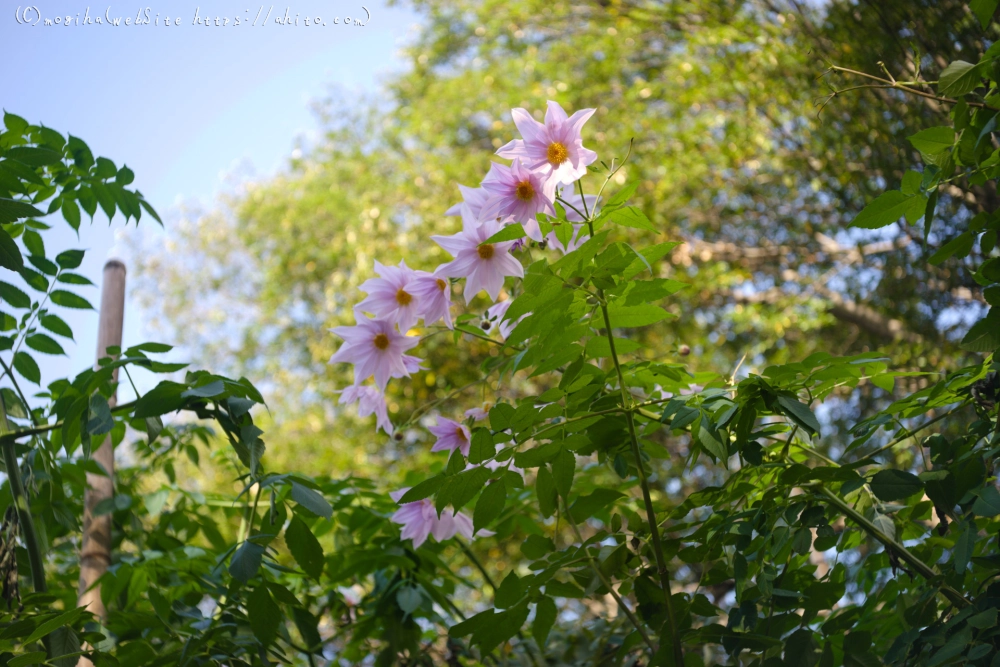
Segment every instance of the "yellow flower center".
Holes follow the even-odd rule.
[[[379,333],[374,337],[373,342],[376,348],[380,350],[384,350],[388,348],[390,344],[388,336],[383,333]]]
[[[488,260],[492,258],[494,254],[494,246],[491,244],[484,244],[479,246],[477,250],[479,255],[481,259]]]
[[[441,292],[444,292],[447,288],[447,282],[442,279],[436,279],[436,282],[438,287]]]
[[[396,297],[397,303],[401,306],[406,306],[410,304],[412,300],[412,295],[407,292],[401,288],[397,292]]]
[[[548,146],[547,153],[548,162],[556,166],[560,165],[568,159],[568,150],[562,143],[554,142]]]
[[[518,199],[524,201],[531,201],[535,195],[535,190],[530,181],[526,180],[518,183],[516,186],[515,194]]]
[[[456,435],[459,439],[463,441],[467,440],[467,439],[463,430],[461,427],[457,427],[459,428],[456,428]]]

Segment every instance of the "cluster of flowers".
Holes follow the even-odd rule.
[[[425,327],[441,322],[452,329],[450,278],[465,279],[464,298],[467,305],[484,290],[493,302],[486,319],[497,323],[500,335],[505,339],[516,324],[504,319],[511,300],[497,301],[506,277],[524,277],[522,263],[510,253],[520,247],[520,241],[485,243],[505,225],[521,224],[527,237],[569,253],[587,239],[579,223],[565,245],[551,232],[544,240],[536,215],[554,215],[557,196],[568,204],[566,217],[570,222],[583,223],[578,211],[596,202],[572,193],[571,187],[597,158],[596,153],[583,147],[581,130],[595,110],[585,109],[568,116],[559,104],[549,101],[543,124],[537,121],[524,109],[512,109],[513,119],[523,138],[512,140],[496,152],[500,157],[512,160],[510,166],[494,162],[479,188],[459,186],[464,200],[445,213],[462,217],[462,232],[431,238],[454,258],[431,272],[410,269],[403,261],[394,267],[375,262],[377,277],[364,282],[360,289],[368,295],[354,307],[356,325],[330,329],[345,341],[329,361],[354,364],[354,384],[341,392],[340,404],[357,403],[360,417],[376,415],[377,426],[391,436],[393,432],[384,394],[389,379],[406,377],[420,369],[421,359],[406,353],[420,343],[418,338],[407,333],[422,320]],[[402,536],[418,547],[432,534],[439,542],[459,534],[472,538],[473,523],[464,513],[438,515],[430,499],[404,504],[391,519],[403,525]],[[469,451],[470,435],[469,426],[441,417],[430,432],[438,438],[431,451]],[[485,418],[486,413],[479,409],[465,413],[470,422]],[[392,495],[398,501],[405,488]],[[374,377],[374,385],[363,384]]]

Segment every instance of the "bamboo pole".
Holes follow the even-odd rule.
[[[108,472],[107,476],[87,473],[87,486],[84,499],[83,536],[80,557],[79,606],[85,606],[103,622],[107,619],[107,612],[101,598],[101,587],[93,585],[105,572],[111,563],[111,514],[107,513],[100,516],[94,516],[95,507],[102,501],[114,497],[114,454],[110,433],[91,456]],[[123,325],[126,269],[120,261],[112,259],[105,264],[100,308],[97,354],[97,360],[109,356],[106,348],[121,345]],[[117,398],[116,392],[109,400],[110,407],[116,406]],[[82,657],[80,665],[90,664]],[[118,379],[118,372],[115,368],[114,381]]]

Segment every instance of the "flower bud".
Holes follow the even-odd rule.
[[[691,350],[689,346],[685,344],[681,344],[678,349],[680,356],[687,356],[690,354]]]

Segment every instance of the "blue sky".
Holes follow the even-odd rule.
[[[30,23],[19,23],[13,2],[0,12],[0,39],[8,56],[0,61],[0,106],[33,122],[81,137],[95,153],[129,166],[137,174],[133,186],[142,191],[169,225],[171,210],[183,202],[211,206],[217,194],[226,189],[225,174],[250,172],[258,179],[281,170],[298,137],[308,140],[319,130],[309,103],[328,94],[332,84],[340,91],[373,92],[390,73],[404,66],[398,55],[419,18],[407,8],[386,5],[382,0],[307,2],[280,5],[197,1],[142,5],[126,3],[96,6],[83,1],[40,4],[26,13]],[[85,222],[78,238],[65,223],[53,216],[54,229],[46,240],[49,256],[70,247],[89,249],[80,271],[99,284],[103,262],[118,253],[114,234],[152,233],[146,229],[124,228],[120,217],[110,226],[99,212],[92,227]],[[93,365],[96,347],[97,313],[62,311],[77,334],[77,344],[66,347],[69,358],[38,355],[44,383]],[[156,339],[155,332],[144,330],[136,306],[127,302],[124,345]],[[364,26],[343,25],[347,17],[367,19]],[[299,25],[277,25],[286,12]],[[100,288],[92,288],[87,295],[97,307]],[[102,24],[83,25],[88,11],[92,21],[101,16]],[[104,16],[121,19],[118,26],[108,25]],[[137,14],[151,24],[132,25]],[[120,398],[127,401],[132,392],[123,387]],[[195,15],[211,23],[194,24]],[[141,227],[157,223],[144,218]]]

